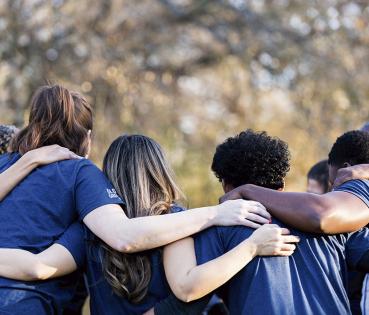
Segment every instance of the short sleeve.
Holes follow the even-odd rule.
[[[348,265],[351,269],[355,270],[362,269],[357,267],[361,266],[365,268],[367,273],[369,270],[369,261],[367,262],[362,261],[362,259],[369,250],[369,228],[364,228],[356,232],[350,234],[346,243],[346,257]],[[364,264],[367,266],[362,266]]]
[[[69,226],[69,227],[61,236],[55,243],[59,244],[63,246],[70,252],[74,259],[78,267],[79,268],[83,266],[85,261],[85,245],[83,225],[79,222],[76,222]]]
[[[186,210],[186,209],[177,204],[173,204],[175,205],[172,205],[170,211],[171,209],[171,213],[178,213]]]
[[[335,191],[341,191],[353,194],[354,195],[360,199],[369,207],[369,181],[367,180],[351,180],[341,185],[334,190]]]
[[[88,214],[99,207],[110,204],[123,204],[123,201],[119,197],[116,191],[102,172],[93,163],[88,160],[84,160],[77,173],[75,188],[75,198],[76,208],[79,214],[81,220]]]
[[[199,233],[194,236],[195,249],[197,264],[200,265],[219,257],[225,253],[222,240],[219,233],[218,227],[212,227]]]

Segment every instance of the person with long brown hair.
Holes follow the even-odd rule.
[[[150,309],[158,303],[168,297],[170,290],[166,280],[162,262],[161,249],[154,249],[137,253],[123,253],[116,250],[95,236],[90,230],[85,228],[87,275],[91,297],[91,314],[141,314]],[[119,137],[112,143],[105,156],[103,166],[103,170],[114,186],[118,195],[125,200],[124,211],[128,218],[133,218],[153,216],[171,217],[170,213],[183,212],[181,207],[177,204],[182,194],[175,181],[173,173],[158,143],[147,137],[140,135],[125,135]],[[67,269],[63,266],[67,258],[65,254],[60,254],[56,259],[48,249],[41,253],[40,257],[23,251],[0,249],[0,254],[6,254],[6,258],[0,259],[0,275],[28,280],[25,275],[34,274],[40,263],[47,265],[49,261],[60,259],[63,263],[58,265],[58,274]],[[283,232],[278,227],[266,225],[255,232],[248,241],[240,245],[238,251],[244,253],[237,259],[234,254],[225,254],[222,258],[215,262],[224,273],[225,281],[229,279],[229,273],[225,271],[224,265],[233,264],[247,256],[249,260],[257,254],[268,255],[284,254],[278,242],[273,240],[277,234]],[[46,265],[44,278],[54,277]],[[82,246],[79,252],[84,252]]]
[[[233,225],[260,226],[256,223],[267,223],[269,215],[260,204],[241,200],[233,201],[220,205],[189,210],[177,214],[130,217],[122,210],[123,203],[119,195],[123,192],[112,186],[102,172],[87,159],[75,159],[39,166],[56,160],[48,156],[45,161],[37,161],[37,154],[26,156],[33,149],[63,152],[61,159],[73,157],[77,154],[83,156],[87,156],[91,146],[90,136],[93,125],[91,108],[84,97],[61,86],[42,86],[34,95],[31,102],[29,124],[18,133],[11,146],[13,153],[2,155],[0,163],[0,198],[4,198],[0,205],[0,246],[9,248],[9,256],[2,255],[1,258],[6,260],[17,249],[30,251],[31,259],[36,259],[36,268],[32,273],[17,277],[18,281],[0,277],[0,310],[12,314],[60,314],[65,306],[70,300],[73,293],[76,273],[44,282],[28,283],[24,281],[23,277],[30,279],[42,279],[66,275],[82,265],[85,257],[81,251],[83,240],[81,236],[81,226],[75,222],[79,220],[110,249],[117,252],[133,253],[159,247],[188,236],[214,225]],[[19,180],[29,172],[32,172],[18,185]],[[65,150],[54,145],[65,146]],[[113,173],[119,178],[119,173]],[[158,209],[164,209],[162,204]],[[19,174],[15,170],[22,170]],[[140,187],[134,187],[135,191]]]

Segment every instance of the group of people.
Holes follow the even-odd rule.
[[[184,197],[161,147],[156,141],[144,135],[123,135],[114,140],[105,155],[102,172],[89,159],[93,121],[91,107],[83,96],[58,85],[40,87],[31,99],[29,124],[21,130],[4,126],[0,128],[0,222],[0,315],[47,314],[78,314],[88,293],[91,314],[196,314],[221,312],[235,314],[358,314],[367,312],[365,275],[369,270],[369,230],[365,227],[369,221],[369,133],[364,130],[349,131],[337,138],[323,167],[309,173],[309,190],[323,188],[319,191],[303,193],[284,192],[286,176],[290,168],[290,154],[287,143],[266,133],[248,129],[225,140],[216,147],[211,168],[225,191],[218,204],[195,209],[185,209],[181,203]],[[225,307],[216,310],[221,300]],[[327,172],[323,177],[318,173],[323,169]]]

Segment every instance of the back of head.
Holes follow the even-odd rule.
[[[48,145],[57,144],[65,147],[78,154],[83,156],[87,154],[89,146],[88,131],[92,130],[93,124],[92,111],[90,106],[84,97],[78,93],[72,92],[65,88],[58,85],[40,87],[33,96],[31,101],[30,108],[29,124],[18,133],[11,145],[11,151],[23,154],[33,149]]]
[[[0,154],[6,153],[8,149],[9,145],[11,141],[18,131],[18,129],[14,126],[4,125],[0,125]]]
[[[308,179],[312,179],[318,182],[322,189],[322,193],[326,193],[330,190],[329,177],[328,160],[322,160],[312,166],[307,175]]]
[[[340,168],[347,166],[346,163],[349,165],[353,165],[369,163],[369,133],[362,131],[358,130],[355,130],[344,133],[342,136],[338,137],[331,150],[329,154],[328,163],[330,165]]]
[[[165,214],[170,212],[171,205],[180,198],[181,193],[174,180],[173,173],[158,143],[147,137],[140,135],[124,135],[116,139],[109,148],[104,159],[103,170],[115,188],[118,194],[126,203],[125,212],[129,218]],[[146,295],[151,277],[151,270],[150,259],[147,253],[125,254],[116,251],[102,243],[104,250],[104,273],[107,280],[117,294],[126,298],[133,303],[139,303]]]
[[[280,189],[284,187],[284,180],[290,168],[290,155],[287,143],[275,137],[271,137],[265,132],[255,132],[249,129],[233,137],[231,137],[217,147],[212,164],[212,170],[219,179],[232,186],[237,187],[246,184],[253,184],[273,189]]]

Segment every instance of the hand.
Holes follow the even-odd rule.
[[[219,200],[220,203],[222,203],[229,200],[244,199],[241,193],[241,190],[237,188],[223,195]]]
[[[266,224],[270,222],[271,216],[268,212],[263,205],[258,202],[239,199],[237,200],[229,200],[217,206],[217,215],[215,219],[216,221],[215,225],[230,226],[237,225],[241,225],[253,228],[259,228],[262,224]]]
[[[369,179],[369,164],[359,164],[361,165],[357,165],[339,169],[337,172],[337,175],[334,183],[333,186],[335,188],[339,186],[345,182],[355,179]]]
[[[154,308],[149,309],[151,310],[146,311],[143,315],[155,315]]]
[[[29,151],[24,154],[24,159],[28,159],[34,163],[38,166],[52,163],[63,160],[74,159],[82,159],[82,158],[66,148],[58,145],[49,145],[51,146],[46,146],[36,149]]]
[[[263,256],[287,256],[292,255],[295,249],[296,249],[296,245],[290,243],[297,243],[300,241],[299,237],[291,235],[289,230],[285,228],[281,228],[277,225],[273,224],[267,224],[254,231],[247,241],[253,242],[256,246],[256,255]]]

